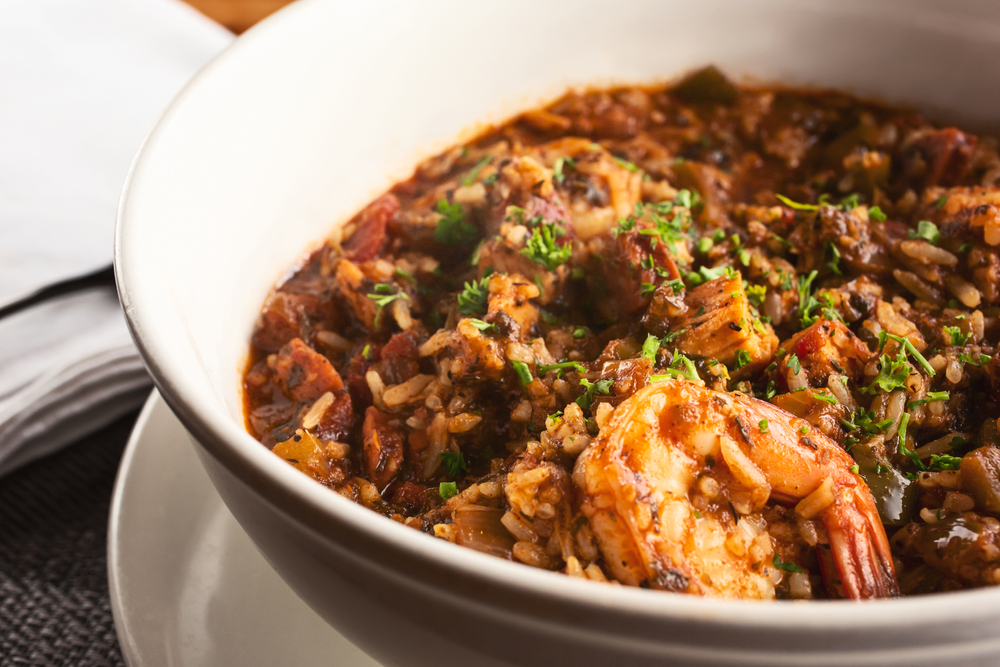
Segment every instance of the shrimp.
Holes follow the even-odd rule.
[[[578,458],[572,478],[582,491],[581,509],[596,537],[608,571],[624,584],[717,597],[773,599],[776,585],[784,575],[782,559],[797,555],[801,548],[771,536],[766,523],[769,508],[791,515],[791,524],[771,527],[787,540],[794,527],[814,519],[827,534],[838,580],[827,570],[828,587],[842,586],[845,596],[856,599],[897,596],[898,590],[889,544],[868,486],[851,468],[854,460],[835,443],[802,420],[768,403],[737,393],[720,393],[677,378],[648,385],[618,406],[592,443]],[[795,506],[794,512],[768,506],[770,502]]]

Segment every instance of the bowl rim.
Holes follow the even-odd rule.
[[[324,488],[290,466],[277,465],[274,456],[221,409],[211,405],[195,404],[185,398],[196,383],[171,368],[173,342],[157,336],[156,307],[133,288],[130,230],[141,223],[132,219],[132,203],[148,187],[142,172],[154,148],[169,136],[173,118],[184,110],[187,101],[239,63],[243,53],[255,48],[263,36],[293,26],[323,0],[298,0],[250,29],[198,72],[179,92],[140,145],[126,176],[116,215],[114,258],[116,282],[129,330],[146,366],[165,400],[206,452],[246,483],[235,467],[254,475],[254,492],[287,516],[289,506],[309,509],[308,514],[291,518],[322,536],[324,523],[331,522],[365,534],[398,556],[454,568],[471,579],[603,613],[608,611],[657,620],[683,619],[744,630],[780,629],[852,630],[863,626],[875,630],[898,628],[902,622],[912,626],[982,619],[984,612],[1000,612],[1000,589],[983,588],[921,596],[864,601],[824,600],[807,603],[779,600],[769,604],[756,601],[713,599],[690,595],[672,595],[625,586],[602,585],[500,559],[437,539],[391,520]]]

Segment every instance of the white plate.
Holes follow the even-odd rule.
[[[116,482],[110,516],[108,538],[109,585],[114,618],[125,660],[130,667],[237,665],[244,667],[287,665],[340,665],[356,667],[377,667],[377,663],[349,643],[303,603],[268,565],[227,509],[207,477],[180,422],[154,390],[143,409],[125,451]]]

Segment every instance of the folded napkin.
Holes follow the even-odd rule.
[[[119,194],[133,155],[162,110],[194,73],[232,41],[233,35],[178,0],[2,0],[4,20],[0,21],[0,216],[0,308],[51,283],[94,271],[111,263],[115,214]],[[0,475],[103,426],[140,403],[151,385],[130,340],[113,287],[96,287],[51,299],[0,319]]]

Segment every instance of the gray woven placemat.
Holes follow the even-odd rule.
[[[109,504],[118,463],[137,414],[133,413],[55,454],[0,479],[0,667],[29,665],[124,666],[113,622],[108,591],[106,564],[106,539]]]

